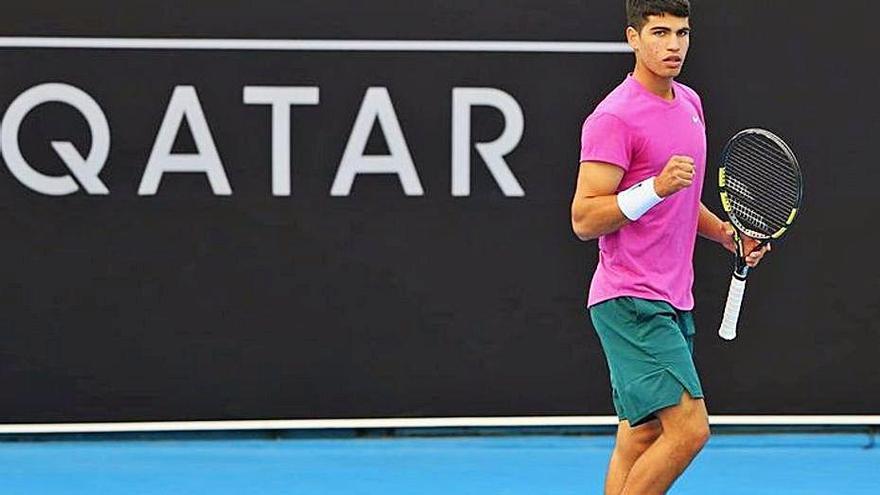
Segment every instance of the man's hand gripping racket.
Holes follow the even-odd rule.
[[[723,151],[719,171],[719,185],[722,205],[730,220],[735,254],[735,267],[719,333],[720,337],[726,340],[733,340],[736,336],[738,319],[751,263],[748,256],[753,253],[761,253],[765,246],[769,249],[769,242],[781,239],[796,219],[803,196],[803,179],[797,160],[789,147],[781,138],[766,130],[753,128],[741,131],[728,142]]]

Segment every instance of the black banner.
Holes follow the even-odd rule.
[[[1,422],[21,422],[565,415],[611,414],[606,363],[583,306],[596,258],[596,243],[579,243],[570,230],[569,207],[575,184],[581,120],[632,69],[631,53],[455,51],[155,48],[132,46],[132,39],[416,40],[621,42],[624,2],[445,2],[443,6],[384,2],[198,2],[127,5],[94,1],[72,5],[44,1],[12,6],[0,23],[8,37],[0,41],[2,134],[3,262],[4,337],[0,342]],[[829,12],[817,2],[799,2],[796,13],[781,5],[746,1],[727,5],[695,3],[693,46],[682,80],[701,93],[707,114],[711,161],[734,131],[756,124],[775,130],[792,144],[806,173],[805,210],[793,233],[751,277],[737,341],[726,345],[715,336],[730,275],[730,258],[720,247],[699,240],[696,258],[697,359],[712,414],[879,414],[880,376],[875,371],[878,278],[871,265],[875,170],[867,147],[877,130],[873,79],[857,71],[869,52],[858,39],[858,3]],[[34,48],[45,36],[110,38],[105,48]],[[720,214],[714,180],[707,180],[703,201]]]

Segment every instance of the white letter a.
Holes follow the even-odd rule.
[[[422,196],[424,193],[387,89],[383,87],[372,87],[367,90],[331,189],[331,196],[349,196],[356,174],[397,174],[406,196]],[[363,154],[368,142],[370,133],[377,119],[389,148],[390,154],[381,156],[367,156]]]
[[[177,86],[174,90],[147,164],[138,192],[139,195],[155,195],[164,172],[199,172],[206,173],[214,195],[231,195],[232,191],[198,98],[195,88],[191,86]],[[172,154],[173,145],[184,118],[187,120],[197,151],[193,154]]]

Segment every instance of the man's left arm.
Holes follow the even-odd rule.
[[[707,239],[717,242],[729,251],[736,253],[736,245],[733,237],[734,233],[734,227],[728,222],[724,222],[707,208],[703,203],[700,203],[698,226],[698,234]],[[761,249],[756,251],[753,250],[760,242],[742,234],[745,252],[749,254],[746,258],[746,264],[750,267],[755,267],[760,262],[764,255],[772,249],[769,243]]]
[[[699,209],[698,233],[700,236],[719,243],[729,250],[735,251],[732,235],[733,235],[732,226],[728,232],[728,225],[713,213],[702,203],[700,203]]]

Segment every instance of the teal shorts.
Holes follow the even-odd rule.
[[[602,345],[608,364],[611,378],[613,403],[618,417],[629,422],[633,427],[655,418],[656,411],[679,404],[683,392],[687,390],[692,398],[703,398],[702,389],[692,357],[695,328],[691,312],[677,310],[668,303],[631,297],[619,297],[598,304],[590,308],[591,318]]]

